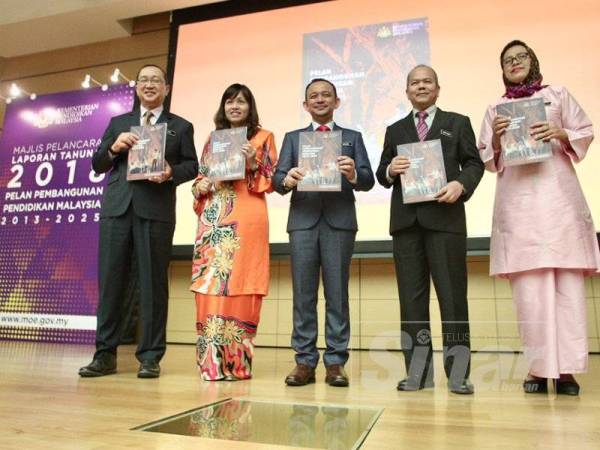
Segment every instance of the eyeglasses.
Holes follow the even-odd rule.
[[[159,85],[165,82],[161,79],[156,77],[154,78],[141,78],[137,80],[137,84],[140,85]]]
[[[529,58],[529,54],[527,52],[523,52],[518,54],[513,57],[506,57],[502,62],[503,66],[506,67],[511,66],[517,63],[517,64],[522,62]]]

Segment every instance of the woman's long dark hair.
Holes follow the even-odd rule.
[[[253,94],[247,86],[239,83],[234,83],[227,88],[223,94],[221,100],[218,110],[214,117],[214,122],[217,130],[222,129],[231,128],[231,124],[226,117],[224,108],[226,101],[235,98],[240,92],[248,103],[249,107],[248,115],[245,126],[247,127],[247,140],[253,137],[261,126],[259,120],[256,104]]]
[[[527,44],[520,40],[514,40],[506,44],[501,53],[500,58],[500,64],[503,71],[503,81],[505,86],[530,85],[538,81],[541,83],[542,77],[540,70],[539,60],[534,52]],[[529,72],[526,78],[520,83],[513,83],[508,80],[504,74],[504,70],[503,61],[505,53],[511,48],[518,45],[525,47],[529,56],[531,63]]]

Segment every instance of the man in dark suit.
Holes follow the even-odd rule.
[[[95,377],[116,373],[116,353],[122,328],[123,295],[127,282],[132,252],[137,256],[138,273],[131,276],[137,276],[139,281],[141,338],[135,355],[140,362],[138,378],[157,378],[160,372],[159,362],[166,350],[166,325],[168,298],[168,272],[175,222],[176,186],[197,176],[198,164],[193,137],[193,126],[188,121],[164,110],[163,103],[169,89],[163,69],[153,65],[145,65],[138,73],[136,91],[140,104],[140,108],[112,119],[92,160],[93,169],[98,173],[110,172],[102,204],[100,224],[99,255],[99,300],[97,316],[96,351],[92,362],[78,371],[81,377]],[[128,151],[139,138],[129,130],[132,126],[153,125],[157,123],[167,123],[167,133],[165,154],[166,168],[164,172],[147,180],[126,181]]]
[[[429,320],[430,274],[436,290],[441,312],[445,371],[449,381],[449,388],[453,393],[472,394],[474,389],[468,378],[470,370],[470,343],[468,317],[466,259],[466,224],[464,202],[470,198],[483,175],[484,167],[477,150],[473,131],[468,117],[456,113],[443,111],[435,105],[440,89],[435,71],[428,66],[418,65],[408,74],[406,93],[414,108],[408,116],[387,128],[381,160],[377,172],[378,182],[386,188],[392,187],[390,233],[393,238],[393,248],[401,311],[401,342],[408,376],[397,384],[400,391],[413,391],[433,386],[432,349]],[[410,160],[397,156],[397,145],[440,138],[448,183],[436,195],[437,201],[407,204],[403,203],[400,175],[410,167]]]
[[[326,368],[326,382],[333,386],[348,386],[348,377],[343,367],[348,358],[348,346],[350,334],[348,291],[349,271],[357,226],[353,190],[368,191],[374,184],[374,178],[361,133],[339,127],[333,121],[333,115],[340,103],[334,84],[324,79],[314,79],[306,87],[303,106],[312,118],[312,123],[306,128],[290,132],[285,135],[273,183],[276,190],[283,195],[292,191],[287,229],[290,241],[293,291],[293,331],[291,343],[296,353],[296,366],[284,381],[291,386],[299,386],[314,382],[319,355],[316,345],[318,332],[317,309],[317,298],[320,271],[322,271],[326,308],[326,329],[325,333],[327,348],[323,357]],[[342,130],[342,154],[337,161],[342,177],[342,190],[338,192],[298,192],[296,187],[305,174],[298,166],[299,136],[302,131]]]

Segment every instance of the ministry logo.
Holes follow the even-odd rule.
[[[99,107],[99,103],[91,103],[67,107],[57,108],[48,107],[36,112],[29,110],[21,111],[21,117],[25,122],[29,123],[36,128],[43,129],[55,125],[66,125],[70,124],[81,123],[83,119],[92,115]]]

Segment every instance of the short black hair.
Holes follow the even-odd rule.
[[[333,89],[334,95],[336,99],[337,97],[337,90],[335,85],[330,81],[326,79],[322,78],[314,78],[306,85],[305,92],[305,100],[308,100],[307,95],[309,87],[313,84],[317,82],[324,82],[329,84]]]
[[[141,72],[144,68],[151,67],[152,67],[156,68],[160,70],[163,76],[163,78],[166,84],[168,84],[166,71],[160,66],[153,64],[144,64],[138,71],[135,80],[137,81]]]

